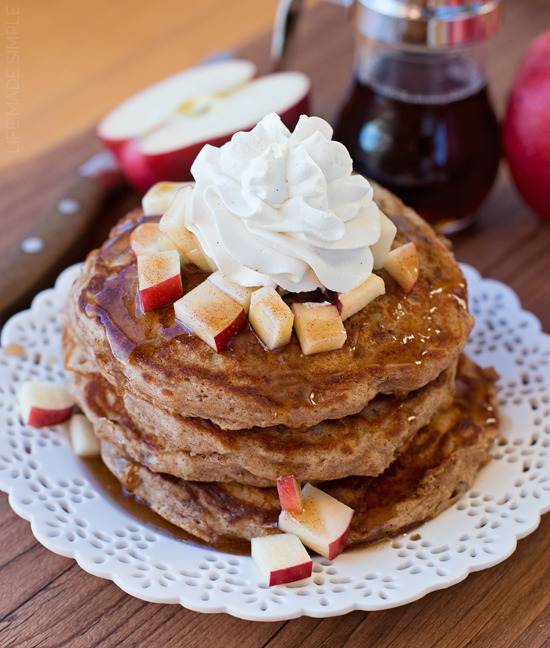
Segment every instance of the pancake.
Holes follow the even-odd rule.
[[[119,446],[127,455],[155,472],[164,472],[187,480],[210,481],[232,481],[259,486],[272,486],[280,475],[293,474],[300,481],[315,481],[357,475],[377,475],[387,467],[395,455],[412,435],[429,420],[435,411],[448,404],[454,389],[456,362],[425,387],[405,395],[377,395],[360,413],[337,420],[327,420],[310,428],[298,430],[281,426],[225,431],[206,419],[182,417],[128,393],[118,396],[111,384],[102,377],[81,347],[75,346],[69,356],[68,365],[72,372],[69,388],[76,401],[93,423],[98,436]],[[66,349],[71,343],[65,340]]]
[[[186,417],[208,419],[223,429],[242,429],[280,425],[290,428],[310,427],[328,419],[337,419],[358,413],[378,394],[410,393],[432,382],[456,360],[466,341],[473,322],[467,308],[467,291],[465,281],[446,242],[435,234],[425,222],[390,193],[376,187],[375,199],[399,228],[394,246],[414,240],[420,256],[420,277],[411,293],[407,294],[383,271],[387,292],[345,322],[347,341],[341,350],[303,356],[295,335],[288,345],[276,351],[267,351],[248,326],[221,354],[214,351],[176,320],[171,305],[143,314],[137,290],[136,260],[128,245],[131,230],[144,218],[138,209],[118,225],[102,248],[90,254],[70,293],[64,318],[81,346],[90,350],[103,377],[120,393],[129,394]],[[183,267],[184,292],[192,288],[207,277],[192,264]]]
[[[434,415],[431,421],[416,434],[386,471],[377,477],[351,477],[321,483],[318,487],[355,509],[348,546],[370,542],[402,532],[432,518],[451,505],[470,487],[479,469],[491,459],[488,450],[498,431],[496,375],[494,371],[482,369],[463,356],[459,362],[456,393],[451,403]],[[276,524],[280,509],[276,488],[259,488],[236,483],[186,481],[161,473],[155,473],[131,458],[109,440],[101,439],[101,449],[104,462],[126,489],[135,494],[163,517],[206,543],[246,541],[255,536],[277,532]]]

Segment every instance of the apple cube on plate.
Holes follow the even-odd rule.
[[[345,320],[359,311],[374,299],[379,296],[385,293],[385,284],[383,279],[379,276],[375,274],[371,274],[364,282],[355,288],[344,293],[335,293],[334,300],[340,314],[341,319]]]
[[[41,381],[24,381],[18,393],[18,400],[21,418],[23,423],[34,427],[42,427],[55,425],[65,422],[71,417],[74,407],[74,402],[70,396],[64,384]]]
[[[395,224],[379,209],[380,219],[380,226],[381,230],[379,239],[375,244],[370,247],[373,257],[373,265],[374,269],[379,269],[383,267],[387,256],[390,250],[397,231]]]
[[[153,185],[142,198],[142,208],[145,215],[162,215],[171,205],[179,189],[190,183],[161,181]]]
[[[350,526],[354,510],[338,500],[308,483],[302,489],[302,499],[303,509],[301,513],[294,513],[283,509],[279,517],[279,527],[282,531],[297,535],[305,545],[331,561],[345,548],[349,536]]]
[[[409,242],[390,251],[387,256],[384,264],[384,268],[406,293],[410,293],[415,285],[419,275],[419,259],[417,247],[414,242]]]
[[[138,285],[144,311],[146,312],[173,302],[180,298],[183,293],[180,269],[180,259],[178,251],[174,249],[146,255],[137,256],[138,280]]]
[[[301,491],[299,483],[293,475],[283,477],[279,477],[276,482],[279,497],[282,509],[290,512],[301,513],[303,509]]]
[[[287,345],[290,341],[292,334],[294,319],[294,315],[292,311],[273,287],[265,286],[252,293],[250,302],[249,321],[256,334],[268,349],[275,349]]]
[[[207,279],[226,293],[236,301],[240,303],[247,314],[249,313],[251,294],[260,287],[249,287],[243,286],[231,281],[225,277],[218,271],[211,274]]]
[[[302,543],[296,535],[284,533],[251,538],[251,554],[253,559],[266,582],[271,586],[297,581],[312,576],[312,561]]]
[[[95,434],[92,423],[82,414],[74,414],[69,421],[69,434],[73,450],[76,455],[80,457],[87,458],[96,457],[100,455],[100,446],[99,441]]]
[[[130,236],[130,245],[135,255],[139,256],[173,249],[177,249],[175,245],[164,233],[160,231],[158,223],[142,223],[133,230]]]
[[[174,304],[175,317],[217,352],[223,350],[244,327],[247,321],[245,311],[241,305],[212,283],[207,279],[185,295]]]
[[[302,351],[304,355],[339,349],[344,345],[347,335],[337,307],[329,302],[294,302],[291,307],[295,317],[294,326]]]

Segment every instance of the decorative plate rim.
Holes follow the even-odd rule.
[[[473,486],[456,504],[412,532],[360,549],[347,551],[332,562],[315,556],[313,577],[303,582],[269,588],[262,581],[250,557],[227,554],[216,550],[185,543],[133,518],[100,490],[88,466],[72,454],[65,425],[37,430],[23,426],[17,418],[17,382],[34,378],[53,380],[65,379],[60,350],[61,306],[80,265],[76,264],[61,273],[54,287],[37,295],[29,309],[12,317],[2,329],[0,356],[0,489],[8,493],[10,506],[16,514],[30,522],[34,537],[50,551],[74,558],[84,571],[111,580],[131,596],[156,603],[178,603],[197,612],[223,612],[248,620],[279,621],[303,616],[324,617],[344,614],[356,609],[365,611],[386,609],[409,603],[434,590],[446,588],[464,579],[469,573],[493,566],[513,554],[518,540],[536,530],[542,514],[550,509],[550,339],[534,315],[522,309],[517,295],[504,283],[484,278],[469,265],[461,265],[469,285],[470,307],[477,320],[466,350],[479,364],[494,365],[501,376],[501,405],[504,427],[492,450],[495,459],[481,470]]]

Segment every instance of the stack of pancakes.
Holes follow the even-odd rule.
[[[205,542],[241,541],[275,531],[280,508],[275,479],[292,474],[301,482],[311,482],[355,509],[349,541],[350,546],[398,533],[438,514],[464,493],[489,457],[487,450],[497,433],[496,376],[492,370],[482,369],[461,354],[473,323],[467,307],[467,286],[447,243],[394,196],[376,186],[374,199],[399,228],[394,246],[414,241],[420,256],[420,277],[408,295],[382,270],[387,292],[345,322],[347,341],[340,350],[304,356],[294,335],[289,345],[273,352],[264,348],[249,326],[218,354],[176,320],[171,305],[144,314],[138,293],[136,259],[129,246],[130,231],[146,218],[138,209],[120,222],[102,248],[91,253],[73,287],[66,306],[63,346],[72,395],[91,421],[100,440],[102,459],[124,487],[169,521]],[[184,292],[192,289],[207,277],[196,267],[188,264],[182,270]],[[291,297],[316,300],[315,294]]]

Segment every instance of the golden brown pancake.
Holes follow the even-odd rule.
[[[478,471],[490,458],[488,450],[497,433],[498,423],[495,415],[497,404],[496,376],[492,370],[483,370],[463,356],[459,363],[456,394],[451,404],[441,410],[412,438],[407,446],[384,473],[376,477],[351,477],[321,483],[318,487],[355,509],[348,546],[370,542],[405,531],[435,516],[454,502],[470,487]],[[167,520],[206,542],[246,541],[255,536],[276,532],[280,506],[275,488],[259,488],[230,482],[226,483],[187,481],[151,471],[130,458],[118,447],[106,440],[101,440],[102,459],[123,485]]]
[[[387,293],[344,322],[348,339],[341,350],[303,356],[295,335],[287,346],[273,352],[264,348],[249,326],[223,351],[218,354],[176,320],[171,305],[143,314],[137,288],[136,259],[129,247],[129,234],[142,217],[140,210],[132,213],[117,226],[103,247],[90,255],[69,297],[65,318],[80,345],[90,350],[103,376],[121,393],[129,393],[186,417],[209,419],[225,430],[280,425],[290,428],[310,427],[327,419],[336,419],[355,414],[378,394],[409,393],[432,382],[457,359],[473,324],[468,312],[466,283],[447,244],[421,219],[392,195],[378,188],[374,197],[399,228],[395,245],[414,240],[420,255],[420,278],[408,296],[384,271]],[[189,290],[206,277],[193,265],[183,268],[184,290]]]
[[[73,371],[70,383],[70,391],[94,425],[97,436],[121,447],[127,455],[155,472],[164,472],[187,480],[210,481],[232,481],[259,486],[273,486],[278,476],[292,474],[300,481],[314,481],[339,478],[351,475],[377,475],[387,467],[395,455],[412,435],[429,420],[435,411],[448,404],[453,392],[456,367],[455,363],[425,387],[405,395],[377,395],[360,413],[336,420],[328,420],[306,429],[291,429],[280,425],[269,428],[253,428],[241,430],[223,430],[207,419],[189,418],[163,409],[126,392],[122,398],[94,367],[90,359],[85,365],[73,361],[87,357],[85,350],[75,345],[69,357],[68,365]],[[65,340],[66,349],[71,343]]]

